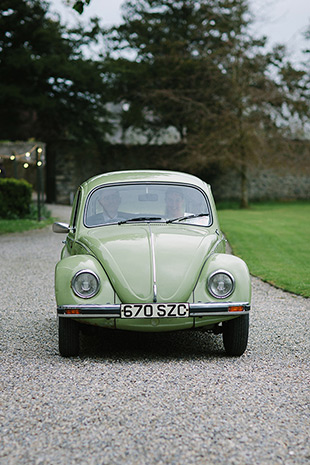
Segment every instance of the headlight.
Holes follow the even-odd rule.
[[[72,280],[72,288],[74,292],[78,297],[85,298],[90,298],[97,294],[100,286],[100,282],[98,277],[95,273],[91,271],[87,271],[83,270],[76,273]]]
[[[208,289],[211,294],[212,295],[217,298],[225,298],[231,295],[234,289],[235,284],[233,276],[229,273],[225,271],[217,271],[210,275],[208,282]]]

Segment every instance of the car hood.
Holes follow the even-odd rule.
[[[202,267],[208,254],[218,239],[217,235],[203,228],[170,224],[145,224],[143,225],[112,225],[89,230],[80,240],[100,261],[121,301],[127,303],[154,302],[154,293],[157,293],[157,302],[186,302],[189,298],[197,280]]]

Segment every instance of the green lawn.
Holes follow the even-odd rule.
[[[256,276],[278,287],[303,296],[310,297],[310,202],[294,202],[290,203],[277,203],[255,204],[248,210],[218,210],[221,227],[227,238],[235,254],[245,260],[252,275]]]
[[[31,204],[30,208],[30,212],[27,218],[21,219],[0,219],[0,235],[5,234],[17,232],[21,232],[36,229],[40,229],[45,227],[49,224],[54,223],[55,219],[51,217],[49,211],[44,204],[41,208],[41,214],[44,218],[39,222],[37,219],[37,208],[36,204]]]
[[[0,219],[0,235],[3,234],[18,232],[21,232],[34,229],[40,229],[45,227],[49,224],[53,223],[54,219],[53,218],[49,218],[43,220],[39,222],[35,220],[29,219],[22,219],[10,220]]]

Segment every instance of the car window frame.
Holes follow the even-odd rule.
[[[71,220],[72,220],[72,224],[70,224],[71,227],[74,233],[76,231],[78,215],[78,212],[81,204],[82,190],[83,189],[79,188],[76,193],[73,205]]]
[[[174,222],[171,224],[177,224],[196,227],[210,228],[214,222],[214,217],[210,200],[208,196],[204,190],[199,187],[195,185],[190,183],[167,181],[123,181],[125,182],[120,182],[101,184],[93,188],[88,194],[84,205],[83,218],[83,224],[85,228],[91,229],[99,227],[107,226],[111,226],[117,224],[117,222],[112,223],[108,223],[97,225],[86,225],[86,214],[89,202],[92,195],[98,190],[105,187],[118,187],[127,185],[146,185],[150,184],[159,185],[170,185],[176,187],[188,187],[193,188],[199,191],[204,197],[206,201],[208,209],[210,213],[210,221],[208,225],[188,223],[184,221]]]

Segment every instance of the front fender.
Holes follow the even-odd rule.
[[[203,267],[194,290],[194,302],[212,302],[217,301],[226,302],[246,302],[250,303],[251,299],[251,284],[250,275],[246,263],[241,259],[235,256],[221,253],[217,253],[210,256]],[[217,270],[226,270],[234,277],[235,283],[235,288],[233,293],[228,298],[222,299],[217,299],[209,293],[207,284],[209,276]]]
[[[104,270],[96,258],[89,255],[74,255],[62,259],[57,263],[55,271],[55,293],[57,306],[64,305],[70,305],[90,303],[91,304],[99,304],[114,303],[114,299],[115,293]],[[100,280],[100,288],[98,293],[94,297],[87,299],[83,299],[75,295],[71,286],[71,282],[74,275],[80,270],[90,270],[96,273]]]

